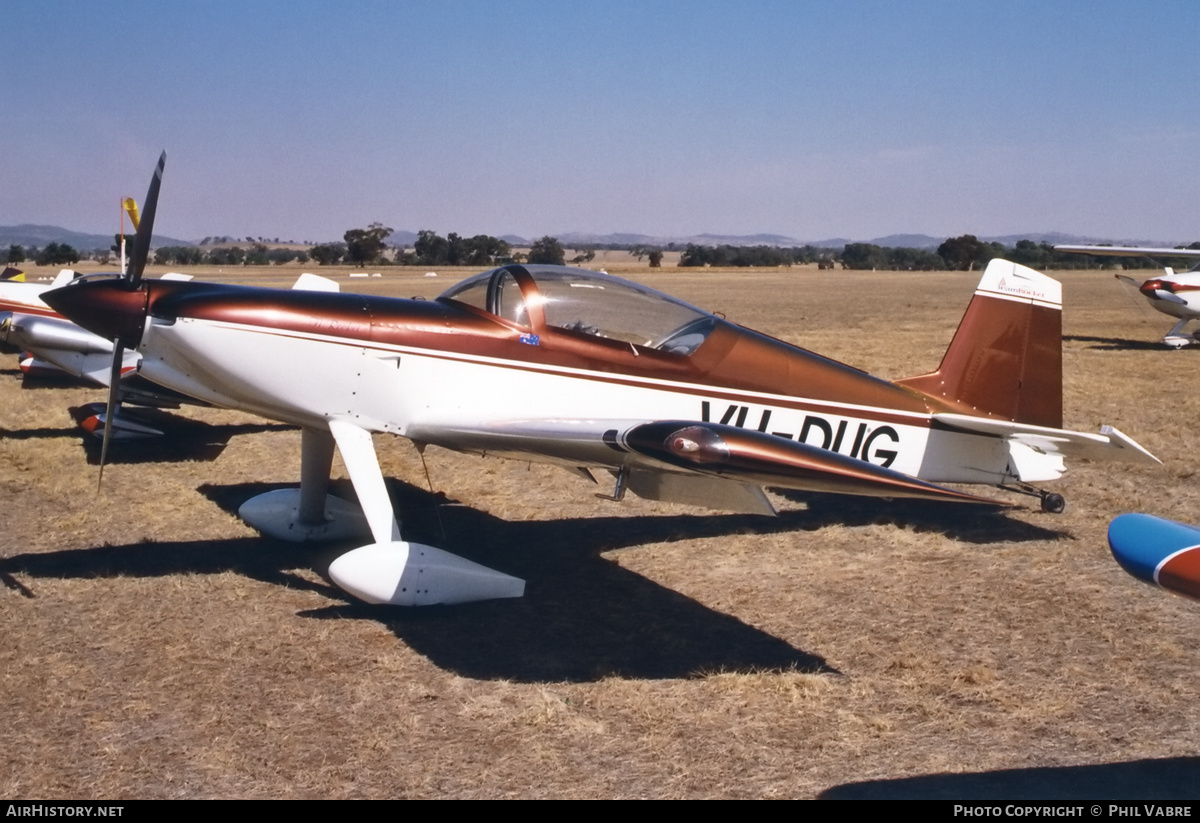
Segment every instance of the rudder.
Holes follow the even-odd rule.
[[[937,371],[896,382],[931,396],[951,401],[962,411],[999,416],[1012,421],[1053,428],[1062,427],[1062,352],[1061,283],[1027,267],[995,258],[988,265]]]

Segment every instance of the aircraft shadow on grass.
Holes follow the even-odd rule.
[[[1087,347],[1099,350],[1155,351],[1166,351],[1167,347],[1159,340],[1150,341],[1144,340],[1133,340],[1122,338],[1103,337],[1079,335],[1063,335],[1062,340],[1094,344]]]
[[[309,567],[324,577],[328,564],[348,546],[283,543],[264,538],[146,543],[16,556],[0,562],[0,576],[12,587],[37,595],[23,578],[106,577],[234,572],[275,585],[313,591],[339,604],[300,613],[312,619],[359,619],[377,621],[444,670],[478,679],[506,679],[522,682],[599,680],[607,676],[656,679],[693,677],[721,671],[777,671],[834,672],[823,659],[620,566],[619,559],[600,555],[650,543],[709,537],[811,531],[828,524],[871,518],[869,505],[849,512],[842,506],[783,512],[778,518],[736,515],[695,515],[619,517],[509,522],[393,479],[388,489],[404,519],[405,538],[418,542],[437,542],[476,562],[493,564],[528,581],[523,599],[494,600],[444,607],[399,608],[361,604],[331,584],[314,582],[289,570]],[[965,507],[893,504],[892,520],[929,526],[939,511],[947,534],[992,535],[992,540],[1046,539],[1057,534],[991,514],[988,529],[973,515],[950,513]],[[198,491],[230,513],[248,498],[283,485],[203,485]],[[338,496],[355,499],[349,482],[339,482],[331,490]],[[960,526],[946,526],[957,516]]]
[[[296,427],[277,423],[262,423],[227,425],[213,425],[159,411],[139,409],[140,417],[156,422],[165,435],[141,440],[125,440],[110,445],[107,464],[169,463],[189,461],[211,462],[221,454],[232,437],[271,431],[288,431]],[[37,440],[67,438],[79,438],[89,465],[99,466],[103,442],[77,426],[63,427],[40,427],[24,429],[7,429],[0,426],[0,439],[13,440]],[[70,412],[77,421],[87,414],[86,407],[72,407]]]
[[[985,801],[990,800],[1021,800],[1094,801],[1099,798],[1106,799],[1192,801],[1200,794],[1200,757],[1178,757],[1094,765],[1021,769],[959,774],[939,774],[889,780],[865,781],[834,786],[821,793],[821,799],[912,799]]]
[[[285,424],[273,423],[261,423],[230,425],[214,425],[153,409],[137,409],[138,418],[164,432],[163,437],[153,437],[142,440],[123,440],[110,445],[107,464],[132,464],[192,461],[207,462],[214,460],[220,455],[234,436],[271,431],[286,431],[296,428]],[[101,439],[89,434],[79,427],[42,427],[19,430],[0,429],[0,437],[13,440],[50,439],[65,437],[80,438],[89,465],[99,465],[102,447]],[[92,412],[86,406],[69,408],[69,412],[78,424]]]

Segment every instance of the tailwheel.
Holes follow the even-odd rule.
[[[1061,494],[1053,493],[1043,493],[1041,500],[1041,506],[1044,511],[1054,514],[1060,514],[1065,510],[1066,504],[1065,498]]]
[[[1042,511],[1053,514],[1060,514],[1066,509],[1066,501],[1063,495],[1051,492],[1022,483],[1014,485],[1000,485],[999,488],[1011,492],[1039,498]]]

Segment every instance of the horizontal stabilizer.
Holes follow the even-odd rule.
[[[321,291],[326,292],[340,292],[340,285],[335,281],[329,278],[306,272],[301,274],[292,287],[293,290]]]
[[[1094,434],[1044,427],[998,419],[948,413],[934,413],[933,418],[936,423],[952,429],[996,436],[1014,440],[1039,452],[1047,454],[1060,454],[1066,457],[1099,461],[1110,460],[1135,463],[1160,464],[1160,460],[1119,430],[1109,426],[1102,427],[1100,433]]]

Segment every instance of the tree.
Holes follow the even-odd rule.
[[[430,266],[443,265],[448,261],[448,243],[446,239],[439,236],[433,230],[419,230],[418,239],[414,242],[413,249],[417,264]]]
[[[341,261],[347,250],[345,244],[335,243],[321,244],[312,247],[309,251],[310,257],[320,265],[334,265]]]
[[[346,258],[360,267],[381,259],[384,251],[386,238],[393,233],[393,229],[384,226],[380,223],[373,223],[366,229],[356,229],[348,230],[344,235],[346,246]]]
[[[556,237],[544,236],[532,245],[527,259],[530,264],[542,264],[565,265],[565,253],[563,248]]]
[[[269,264],[268,249],[263,243],[255,243],[250,250],[247,251],[242,265],[251,266],[260,266]]]
[[[7,262],[11,264],[18,264],[23,262],[27,259],[25,250],[20,244],[11,244],[8,251],[8,257]]]
[[[991,249],[972,235],[967,234],[956,238],[951,238],[942,243],[937,249],[937,253],[945,262],[948,268],[954,270],[968,271],[973,269]]]
[[[487,235],[477,235],[466,241],[468,253],[465,262],[470,265],[486,266],[496,264],[510,255],[511,249],[508,243],[495,237]]]
[[[842,253],[842,261],[844,268],[856,270],[873,270],[887,267],[888,262],[886,253],[883,248],[877,245],[864,243],[850,243],[845,246]]]
[[[163,246],[154,251],[154,259],[157,264],[182,266],[191,265],[198,265],[204,261],[204,253],[197,246]]]
[[[241,265],[245,258],[245,254],[244,250],[236,246],[226,246],[228,247],[215,248],[208,253],[207,258],[207,262],[212,265],[222,266],[231,265]]]
[[[453,266],[462,265],[467,261],[469,255],[469,251],[466,240],[455,233],[452,232],[447,235],[446,254],[446,263]]]
[[[660,268],[664,254],[661,249],[653,249],[648,252],[649,263],[649,267]]]
[[[80,258],[79,254],[70,244],[51,242],[44,247],[36,259],[37,265],[60,265],[77,263]]]
[[[298,259],[300,254],[297,250],[284,248],[271,249],[266,253],[266,257],[271,264],[278,265],[282,265]],[[306,262],[308,258],[306,253],[300,262]]]

